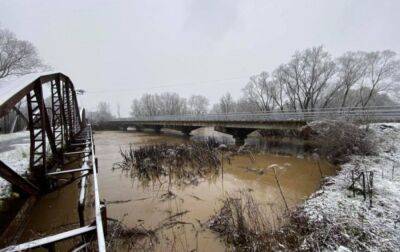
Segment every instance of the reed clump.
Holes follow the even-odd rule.
[[[162,176],[170,178],[185,184],[193,184],[197,183],[197,178],[212,175],[217,175],[219,171],[221,162],[220,158],[221,154],[218,148],[219,144],[212,140],[200,142],[192,142],[178,145],[162,144],[135,147],[131,145],[126,149],[121,149],[120,153],[122,157],[122,161],[113,165],[113,169],[121,169],[126,171],[130,171],[131,175],[142,180],[151,180],[158,179]]]
[[[210,229],[220,234],[225,240],[228,245],[240,251],[265,251],[271,248],[271,240],[273,237],[274,230],[268,219],[265,207],[255,200],[250,192],[241,190],[236,197],[229,196],[224,199],[222,208],[209,220],[208,224]]]

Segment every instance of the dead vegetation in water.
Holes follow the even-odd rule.
[[[188,210],[178,212],[174,213],[170,212],[168,217],[164,219],[154,228],[147,228],[142,224],[131,227],[129,227],[123,223],[123,219],[128,214],[125,214],[122,220],[108,218],[107,249],[114,251],[126,250],[130,251],[134,251],[138,250],[143,251],[147,251],[154,250],[155,246],[164,238],[159,235],[165,235],[165,231],[170,230],[177,227],[178,229],[188,225],[194,229],[195,229],[195,225],[189,222],[183,221],[182,217],[188,213]]]
[[[247,191],[240,191],[236,198],[229,196],[223,200],[223,206],[218,213],[211,218],[208,223],[209,228],[221,235],[229,246],[231,246],[235,249],[247,251],[265,251],[271,249],[274,230],[275,225],[270,222],[267,216],[267,211],[266,207],[258,202],[253,198],[252,194]]]
[[[177,145],[165,144],[167,143],[153,145],[139,146],[130,145],[127,149],[120,149],[120,153],[123,161],[113,164],[113,170],[121,170],[129,173],[132,177],[137,178],[143,183],[147,185],[150,181],[155,182],[172,184],[172,182],[180,186],[189,185],[197,185],[199,182],[199,178],[216,178],[224,164],[231,164],[231,159],[237,155],[247,155],[252,163],[256,162],[256,155],[263,150],[259,146],[249,145],[246,144],[239,147],[222,143],[216,137],[210,137],[201,141],[195,141]],[[163,180],[168,177],[168,181]]]
[[[221,163],[221,151],[218,147],[221,145],[211,139],[203,142],[192,142],[178,145],[162,144],[147,146],[141,146],[135,147],[131,145],[125,150],[121,149],[120,152],[123,160],[121,162],[114,164],[113,169],[120,169],[124,171],[129,171],[132,177],[136,177],[141,181],[147,182],[150,181],[160,181],[160,177],[167,177],[170,184],[172,180],[181,185],[194,185],[198,183],[198,178],[203,178],[209,176],[218,175]]]
[[[122,221],[114,219],[109,218],[107,223],[108,227],[107,240],[107,249],[117,251],[122,248],[126,248],[128,250],[135,250],[140,249],[145,251],[153,249],[157,241],[157,237],[154,230],[147,229],[141,225],[133,227],[127,227]]]
[[[322,231],[318,232],[319,237],[312,236],[317,233],[314,227],[309,224],[300,210],[288,211],[282,210],[281,217],[277,217],[276,220],[271,222],[267,215],[268,210],[266,206],[255,200],[250,192],[242,190],[236,197],[229,196],[224,199],[222,208],[208,221],[208,227],[213,231],[219,234],[230,248],[235,251],[299,251],[318,250],[318,244],[322,244],[324,237]],[[335,230],[324,230],[325,234],[327,232],[332,234]]]

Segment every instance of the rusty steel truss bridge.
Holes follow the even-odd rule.
[[[9,182],[13,188],[27,199],[14,219],[7,227],[0,237],[2,244],[15,244],[4,248],[0,251],[13,251],[30,250],[36,248],[44,248],[50,251],[54,251],[58,242],[73,238],[80,237],[81,242],[70,251],[85,250],[89,248],[93,250],[105,251],[106,212],[105,205],[100,200],[97,177],[98,169],[92,130],[85,118],[85,109],[79,109],[76,90],[70,78],[62,73],[52,73],[48,74],[31,74],[8,82],[3,80],[0,84],[0,118],[6,115],[12,110],[16,110],[16,105],[23,103],[26,110],[25,116],[28,126],[30,143],[29,160],[29,176],[21,176],[4,162],[0,160],[0,176]],[[29,211],[40,196],[59,189],[76,181],[79,181],[80,188],[77,200],[77,209],[79,217],[79,227],[63,232],[20,244],[16,244],[18,231],[25,221],[23,216],[27,216]],[[94,198],[93,220],[89,222],[85,219],[84,210],[88,195],[87,188],[91,178]],[[72,169],[68,168],[71,163],[80,163],[80,167]],[[65,175],[70,175],[66,180]],[[25,114],[19,111],[19,115]]]

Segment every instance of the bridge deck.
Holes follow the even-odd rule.
[[[338,120],[338,119],[362,122],[387,122],[400,121],[400,106],[391,106],[389,107],[345,108],[339,108],[317,109],[310,111],[276,111],[260,113],[240,113],[218,114],[184,115],[174,115],[156,116],[136,118],[122,118],[113,120],[106,123],[117,125],[155,125],[168,126],[172,125],[181,126],[222,126],[231,125],[234,127],[267,128],[272,124],[277,125],[302,125],[308,122],[319,120],[328,119]]]

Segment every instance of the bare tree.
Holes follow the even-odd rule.
[[[114,118],[114,117],[111,112],[110,105],[109,103],[102,101],[104,102],[99,102],[97,106],[97,110],[93,112],[89,112],[88,114],[88,118],[89,118],[95,123],[108,121]]]
[[[243,90],[244,96],[249,102],[253,102],[257,106],[259,111],[268,111],[272,110],[274,105],[274,101],[272,92],[273,92],[272,88],[273,82],[269,78],[269,74],[266,72],[261,72],[260,74],[256,75],[250,77],[250,80]]]
[[[361,80],[365,77],[366,72],[367,68],[365,62],[366,64],[366,54],[362,52],[346,52],[343,56],[339,57],[337,61],[338,69],[338,88],[335,90],[343,90],[342,98],[341,107],[345,107],[350,90]]]
[[[273,75],[273,79],[271,82],[271,94],[275,105],[273,106],[276,107],[282,111],[288,106],[289,101],[288,96],[286,93],[285,86],[284,82],[282,82],[282,78],[278,75],[282,73],[278,71],[274,71]]]
[[[257,112],[259,111],[259,107],[255,103],[244,97],[242,97],[242,98],[238,100],[235,106],[235,111],[238,112],[253,112],[251,113]]]
[[[278,82],[285,85],[285,91],[291,108],[296,109],[306,110],[315,108],[323,96],[336,70],[335,64],[328,52],[324,51],[322,46],[309,49],[296,53],[288,64],[282,65],[276,70],[276,76],[279,76]]]
[[[176,93],[171,93],[167,92],[159,95],[154,95],[156,96],[156,100],[158,104],[159,112],[160,115],[179,115],[187,113],[187,103],[186,99],[181,97]]]
[[[15,34],[5,29],[0,29],[0,79],[4,78],[11,75],[22,75],[35,72],[45,68],[45,67],[39,57],[37,51],[35,47],[31,42],[17,39]]]
[[[134,99],[131,106],[131,115],[135,117],[147,116],[168,115],[172,115],[183,114],[187,113],[187,103],[186,99],[181,97],[175,93],[164,93],[160,94],[145,94],[139,99]]]
[[[188,100],[188,105],[190,113],[195,114],[203,114],[207,113],[209,104],[209,99],[208,101],[207,97],[200,95],[192,95]]]
[[[142,110],[141,113],[143,115],[152,116],[159,115],[159,108],[157,100],[157,97],[154,95],[149,94],[145,94],[141,97],[140,101]]]
[[[225,114],[235,112],[236,108],[236,104],[230,93],[228,92],[220,98],[219,102],[214,109],[217,110],[214,112],[223,113]]]
[[[360,103],[362,107],[366,107],[375,94],[377,94],[384,90],[389,91],[395,88],[395,84],[399,83],[397,78],[400,72],[400,61],[396,57],[396,53],[389,50],[384,51],[367,53],[365,58],[366,62],[366,80],[361,85],[360,91],[364,91],[366,87],[370,90],[366,95],[360,92]]]
[[[351,90],[358,86],[364,79],[366,74],[366,52],[346,52],[345,54],[336,59],[336,63],[337,69],[336,73],[335,80],[329,87],[328,85],[327,91],[321,105],[322,108],[329,107],[345,107],[349,105],[348,103],[350,95],[355,96]],[[354,101],[352,98],[351,102],[354,106]]]

